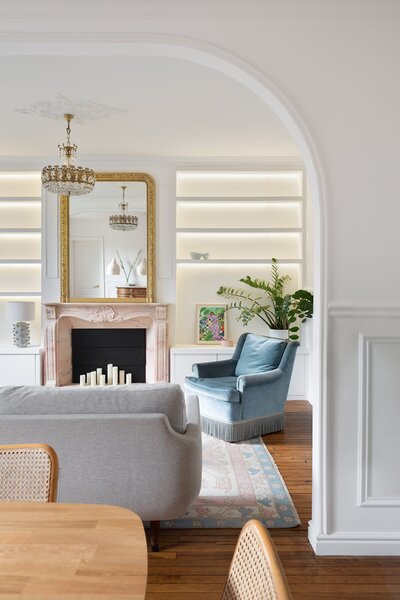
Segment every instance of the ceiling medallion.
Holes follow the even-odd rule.
[[[43,168],[41,177],[44,188],[48,191],[55,194],[72,195],[83,195],[91,192],[95,184],[95,174],[93,170],[85,167],[76,166],[76,161],[77,145],[70,142],[70,122],[75,116],[67,113],[64,116],[67,122],[67,143],[58,145],[62,164],[56,165],[49,165]]]
[[[137,229],[138,225],[138,217],[130,214],[126,212],[128,208],[128,204],[125,200],[125,191],[127,186],[121,186],[123,194],[122,202],[118,204],[122,212],[119,214],[111,215],[109,218],[109,226],[114,229],[124,231]]]

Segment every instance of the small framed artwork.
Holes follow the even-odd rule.
[[[209,344],[218,343],[226,337],[226,313],[227,305],[213,304],[198,304],[196,307],[196,343]]]

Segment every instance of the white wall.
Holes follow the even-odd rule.
[[[360,553],[371,554],[400,553],[400,492],[398,488],[398,445],[391,423],[400,423],[400,402],[391,400],[394,393],[398,399],[398,363],[390,358],[398,355],[397,341],[392,342],[391,333],[400,333],[400,279],[397,275],[397,246],[400,205],[398,198],[398,158],[400,87],[398,72],[400,28],[399,5],[393,0],[318,2],[311,0],[271,2],[174,3],[152,3],[151,9],[141,3],[114,3],[112,13],[104,2],[94,4],[96,20],[89,10],[74,21],[74,10],[70,5],[65,18],[52,22],[50,12],[45,22],[39,18],[19,22],[5,17],[2,26],[9,38],[2,51],[56,52],[133,53],[132,41],[172,42],[194,48],[206,48],[220,58],[223,53],[235,64],[271,83],[304,132],[300,144],[318,156],[323,204],[316,208],[314,223],[316,230],[322,225],[322,243],[326,251],[320,273],[326,283],[322,317],[330,303],[334,306],[322,328],[327,344],[323,357],[321,405],[316,410],[313,519],[310,534],[315,548],[322,553]],[[158,183],[158,247],[172,248],[166,225],[172,217],[170,190],[171,181],[165,173],[152,173]],[[169,252],[158,257],[160,271],[157,294],[158,299],[169,302],[173,297]],[[371,505],[360,505],[359,487],[365,480],[370,487]],[[371,358],[367,364],[362,344],[371,339]],[[386,466],[382,474],[382,452],[377,449],[376,440],[382,440]],[[368,394],[365,390],[365,372],[372,372]],[[35,17],[41,15],[42,2],[35,2]],[[73,34],[74,45],[63,46]],[[186,57],[194,57],[196,50],[189,50]],[[370,406],[367,419],[361,418]],[[366,314],[363,304],[370,303]],[[383,342],[373,341],[376,334]],[[57,43],[52,41],[57,30]]]

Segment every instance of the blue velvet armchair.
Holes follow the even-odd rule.
[[[282,430],[284,426],[284,410],[296,353],[299,342],[280,340],[244,332],[240,337],[231,360],[194,364],[192,368],[194,376],[186,377],[185,384],[186,390],[198,396],[200,408],[202,428],[203,432],[229,442],[236,442],[260,435]]]

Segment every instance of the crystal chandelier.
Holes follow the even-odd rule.
[[[121,210],[120,214],[111,215],[109,218],[109,226],[114,229],[123,231],[132,230],[136,229],[138,225],[138,217],[127,213],[128,204],[125,200],[125,191],[127,186],[121,186],[123,194],[122,201],[118,205]]]
[[[93,170],[85,167],[80,167],[75,165],[76,159],[77,145],[70,142],[70,123],[74,116],[71,114],[65,114],[64,116],[67,122],[67,143],[58,145],[60,153],[60,160],[63,164],[55,165],[49,165],[43,168],[41,180],[43,185],[46,190],[54,194],[77,195],[83,195],[92,191],[95,183],[95,174]]]

